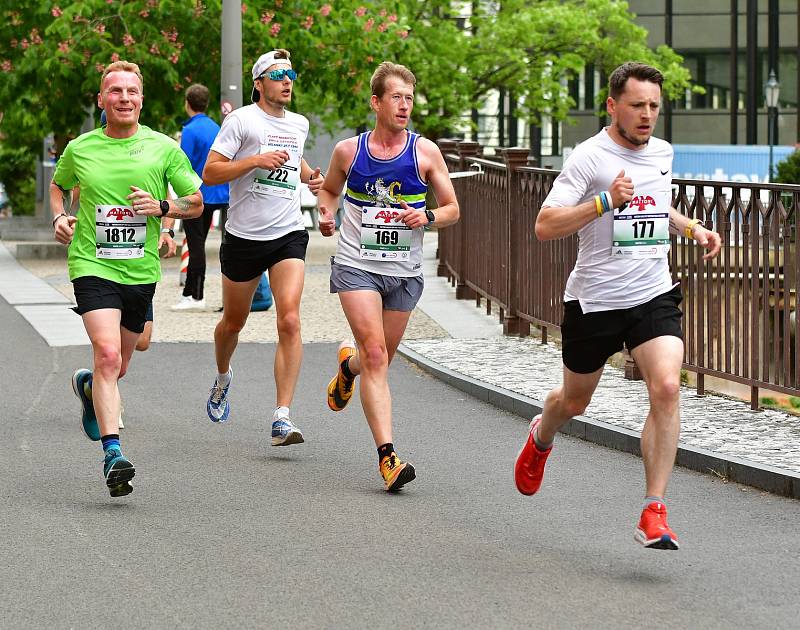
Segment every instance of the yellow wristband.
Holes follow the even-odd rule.
[[[598,217],[602,217],[603,215],[603,207],[602,202],[600,196],[595,196],[594,198],[596,209],[596,210]]]
[[[703,223],[699,218],[690,220],[685,229],[685,236],[690,239],[694,238],[693,234],[693,230],[695,226]]]

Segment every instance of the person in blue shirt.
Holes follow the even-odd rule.
[[[173,310],[205,310],[204,285],[206,266],[205,245],[214,212],[219,209],[223,215],[227,209],[229,200],[228,183],[214,186],[203,184],[201,188],[204,202],[204,211],[200,217],[183,221],[183,227],[186,237],[189,254],[189,260],[182,300],[172,307]],[[206,115],[210,94],[206,86],[199,84],[192,84],[185,92],[185,109],[190,118],[184,125],[181,137],[181,148],[187,155],[195,172],[202,174],[210,149],[221,127],[217,123]]]

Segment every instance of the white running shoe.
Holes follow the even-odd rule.
[[[292,422],[288,417],[282,417],[280,418],[275,418],[272,424],[271,439],[272,437],[272,446],[287,446],[289,445],[303,443],[304,439],[302,433]]]
[[[178,303],[170,307],[172,311],[189,310],[205,310],[206,306],[205,298],[197,300],[189,296],[183,296]]]
[[[212,422],[219,423],[223,423],[227,421],[229,415],[230,407],[228,399],[228,392],[230,385],[230,380],[227,386],[221,387],[216,378],[211,389],[207,403],[207,415]],[[232,370],[230,373],[232,378]]]

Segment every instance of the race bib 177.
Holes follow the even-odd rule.
[[[611,253],[612,257],[629,258],[654,258],[666,256],[670,248],[669,229],[669,191],[650,194],[637,194],[623,211],[614,210],[613,232]]]

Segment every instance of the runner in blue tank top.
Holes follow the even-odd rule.
[[[416,477],[414,467],[397,456],[393,445],[391,397],[388,384],[388,367],[402,338],[411,314],[422,292],[422,244],[424,227],[432,224],[442,227],[455,223],[459,217],[459,207],[442,154],[434,143],[407,130],[414,103],[415,77],[406,67],[383,61],[371,77],[371,106],[376,114],[376,125],[373,131],[339,142],[333,152],[329,169],[319,194],[320,232],[327,237],[333,235],[335,228],[333,212],[344,189],[344,210],[336,256],[332,259],[331,292],[337,293],[355,340],[343,342],[339,349],[337,374],[329,383],[327,394],[328,405],[334,411],[341,411],[351,399],[356,376],[361,375],[360,393],[363,409],[378,450],[379,468],[387,491],[395,491]],[[430,186],[440,205],[429,210],[424,203]]]

